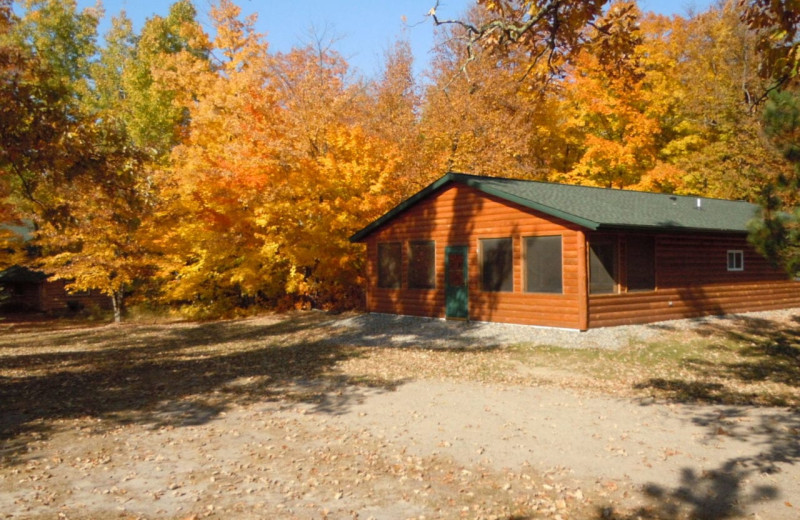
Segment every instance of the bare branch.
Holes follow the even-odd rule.
[[[436,27],[450,25],[460,28],[466,33],[464,39],[468,58],[461,68],[462,72],[466,71],[468,64],[476,59],[476,49],[480,47],[499,54],[509,54],[514,47],[528,50],[532,59],[531,63],[523,78],[527,78],[534,69],[544,60],[551,74],[557,74],[569,56],[582,44],[585,37],[584,31],[586,27],[594,27],[598,33],[608,33],[608,28],[595,26],[594,19],[601,14],[603,6],[607,0],[545,0],[540,2],[533,0],[522,2],[523,6],[531,7],[536,6],[535,12],[531,15],[532,10],[515,9],[512,17],[508,17],[506,12],[501,8],[494,9],[501,15],[483,23],[474,23],[464,20],[439,18],[438,13],[440,2],[438,0],[428,13]]]

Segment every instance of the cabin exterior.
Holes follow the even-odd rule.
[[[785,308],[800,306],[800,283],[769,264],[747,242],[747,224],[757,213],[757,206],[743,202],[565,185],[449,173],[353,235],[350,240],[367,244],[367,310],[373,312],[580,329],[643,323],[697,316]]]
[[[69,294],[66,290],[64,280],[50,280],[44,273],[16,265],[0,271],[0,311],[4,313],[23,313],[34,312],[57,313],[93,308],[106,309],[110,308],[110,299],[98,291],[83,291]]]

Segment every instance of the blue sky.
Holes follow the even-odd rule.
[[[398,37],[404,37],[410,41],[415,58],[417,71],[424,69],[430,57],[434,31],[432,22],[425,15],[437,0],[233,0],[247,14],[258,12],[257,31],[264,33],[273,51],[287,51],[293,47],[311,41],[313,33],[328,39],[335,38],[334,47],[360,74],[372,76],[380,73],[384,55]],[[133,22],[137,31],[148,17],[167,14],[170,2],[162,0],[105,0],[103,4],[107,19],[124,9]],[[703,11],[712,0],[638,0],[642,10],[650,10],[665,14],[686,14],[689,9]],[[475,0],[441,0],[438,12],[441,18],[457,18]],[[212,0],[194,0],[203,21],[212,4]],[[93,6],[96,0],[78,0],[79,7]],[[100,28],[101,34],[109,27],[106,19]]]

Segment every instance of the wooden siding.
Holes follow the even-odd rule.
[[[110,297],[96,290],[92,291],[83,291],[75,293],[68,293],[65,288],[65,282],[60,280],[44,282],[42,292],[42,306],[41,310],[47,312],[58,312],[66,310],[75,310],[96,308],[101,309],[111,309],[111,304]]]
[[[6,288],[8,292],[8,299],[2,302],[2,309],[9,312],[58,312],[94,308],[111,309],[111,302],[109,297],[102,294],[98,291],[84,292],[69,294],[65,289],[63,281],[57,280],[34,283],[18,283],[10,284]]]
[[[591,295],[589,299],[589,328],[652,322],[691,317],[795,307],[800,307],[800,282],[788,280],[783,272],[774,268],[750,246],[743,235],[656,235],[656,291],[626,292],[608,295]],[[744,271],[727,271],[727,250],[740,250],[744,252]]]
[[[367,237],[368,271],[367,309],[373,312],[444,318],[445,300],[444,267],[446,246],[467,246],[469,254],[469,319],[582,329],[659,321],[704,315],[800,307],[800,282],[788,280],[783,272],[773,268],[748,244],[743,234],[654,234],[654,243],[656,290],[628,293],[626,289],[625,233],[595,233],[576,225],[479,192],[467,186],[457,184],[449,186],[405,211]],[[523,237],[561,235],[563,260],[563,294],[536,294],[524,292],[524,269]],[[487,292],[481,290],[479,243],[481,239],[513,237],[513,292]],[[618,241],[619,294],[588,295],[587,263],[587,242],[610,238]],[[408,243],[413,240],[433,240],[435,244],[436,285],[434,289],[408,289]],[[401,289],[377,288],[377,246],[378,242],[399,242],[403,244]],[[744,271],[727,271],[727,253],[730,249],[744,252]]]
[[[368,311],[421,316],[444,317],[444,259],[446,245],[466,245],[469,252],[469,316],[471,320],[504,322],[575,328],[580,328],[579,275],[579,228],[575,225],[481,193],[467,186],[453,185],[417,204],[368,237],[368,288],[367,303]],[[523,292],[522,237],[561,234],[563,253],[563,294],[536,294]],[[514,292],[485,292],[480,288],[479,240],[486,238],[499,238],[513,237]],[[436,289],[409,289],[407,277],[407,243],[412,240],[435,240]],[[402,289],[377,288],[377,243],[399,241],[403,242]]]

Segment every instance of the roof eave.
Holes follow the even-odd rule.
[[[738,229],[708,228],[681,226],[664,226],[638,225],[606,224],[600,224],[595,230],[599,232],[630,231],[656,232],[675,233],[714,233],[737,234],[744,235],[748,234],[748,230]]]
[[[596,230],[603,224],[556,209],[552,207],[510,194],[504,191],[481,185],[480,181],[471,180],[467,179],[464,183],[487,194],[492,195],[527,208],[532,209],[569,222],[591,230]]]
[[[442,177],[402,202],[380,217],[350,237],[350,242],[363,242],[365,238],[376,230],[413,206],[450,183],[457,182],[473,188],[481,192],[538,212],[560,219],[593,231],[619,231],[624,230],[637,231],[685,233],[711,233],[744,234],[749,232],[745,229],[732,229],[693,227],[674,225],[638,225],[605,223],[590,220],[541,203],[512,194],[492,186],[487,185],[478,178],[464,174],[449,172]]]
[[[595,231],[602,224],[567,213],[552,207],[534,202],[485,185],[477,179],[461,174],[449,172],[441,178],[396,206],[391,210],[351,236],[349,240],[354,243],[361,242],[374,231],[398,215],[439,189],[448,184],[456,181],[489,195],[495,196],[502,199],[546,214]]]

